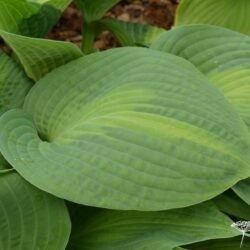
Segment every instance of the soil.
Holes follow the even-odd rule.
[[[179,1],[177,0],[122,0],[107,13],[105,17],[112,18],[116,18],[120,20],[148,24],[163,28],[168,29],[173,25],[175,11]],[[82,38],[81,35],[81,27],[83,18],[79,10],[72,4],[64,11],[58,23],[45,38],[49,39],[73,42],[80,47]],[[96,41],[94,47],[98,49],[103,50],[110,48],[120,46],[110,32],[104,31]],[[7,51],[9,50],[0,40],[0,47]]]

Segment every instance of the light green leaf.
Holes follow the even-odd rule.
[[[236,184],[233,188],[233,189],[238,196],[242,199],[249,205],[250,205],[250,178],[243,180]]]
[[[221,193],[242,179],[250,176],[248,131],[245,125],[220,92],[191,64],[181,58],[168,54],[145,48],[119,48],[89,55],[71,62],[49,73],[34,86],[25,100],[24,110],[13,110],[6,113],[0,118],[0,151],[15,169],[26,179],[39,188],[62,198],[82,204],[116,209],[153,210],[161,210],[192,205],[209,199]]]
[[[237,196],[234,192],[230,190],[217,197],[213,200],[220,210],[224,212],[240,219],[249,220],[250,222],[250,206]]]
[[[127,22],[121,21],[114,19],[104,19],[97,22],[98,27],[99,25],[103,26],[103,29],[107,29],[111,31],[117,39],[122,46],[131,46],[135,45],[144,46],[148,46],[154,42],[165,30],[161,28],[158,28],[153,26],[137,23]]]
[[[167,211],[155,212],[117,211],[98,209],[91,213],[83,207],[82,212],[74,213],[72,224],[72,231],[68,247],[67,249],[82,250],[123,250],[127,249],[134,250],[149,250],[153,249],[162,250],[171,250],[177,246],[210,239],[232,237],[241,233],[230,227],[232,221],[215,207],[211,202],[206,203],[186,208]]]
[[[27,75],[32,79],[36,81],[46,74],[52,70],[77,58],[83,56],[81,50],[75,45],[71,43],[67,42],[56,41],[44,39],[35,38],[31,38],[14,34],[8,33],[0,30],[0,34],[7,44],[10,46],[17,56],[25,70]]]
[[[249,25],[250,21],[250,14],[249,16],[250,8],[250,0],[208,0],[204,1],[198,0],[181,0],[181,1],[177,9],[175,21],[175,25],[192,24],[209,24],[214,25],[221,26],[250,35],[250,29]]]
[[[102,18],[109,9],[119,2],[119,0],[104,0],[106,1],[100,0],[76,0],[74,1],[80,9],[84,14],[84,17],[85,21],[90,22],[98,20]]]
[[[188,248],[186,249],[193,250],[239,250],[239,249],[245,250],[250,249],[250,239],[246,237],[245,236],[244,241],[242,247],[240,248],[241,236],[237,236],[239,237],[227,238],[229,239],[223,239],[211,240],[199,243],[194,244],[186,247]]]
[[[0,226],[1,230],[0,237],[0,249],[7,250],[25,250],[29,249],[50,250],[64,250],[68,241],[70,230],[70,222],[66,206],[63,201],[52,196],[32,186],[23,179],[16,173],[13,171],[4,174],[0,172]]]
[[[44,36],[57,22],[60,16],[62,11],[67,7],[71,0],[60,0],[43,1],[35,0],[31,1],[25,0],[0,0],[0,29],[13,33],[20,34],[27,36],[40,37]]]
[[[222,28],[208,25],[189,25],[176,28],[169,32],[167,32],[158,39],[152,46],[152,48],[174,54],[188,60],[192,63],[214,83],[236,109],[244,120],[250,130],[250,39],[248,36]]]

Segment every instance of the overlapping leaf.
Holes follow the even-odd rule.
[[[23,66],[25,70],[27,75],[31,78],[36,81],[49,72],[54,69],[70,61],[83,56],[83,55],[79,48],[75,45],[71,43],[44,39],[35,38],[31,38],[10,33],[5,32],[0,29],[0,35],[5,41],[13,50],[17,56]]]
[[[171,250],[177,246],[201,241],[211,239],[232,237],[241,234],[229,226],[233,222],[218,210],[213,204],[208,202],[203,204],[197,205],[192,207],[159,212],[116,211],[97,209],[96,210],[83,208],[77,208],[81,211],[74,211],[72,225],[72,231],[68,247],[69,250],[112,250],[110,249],[119,250],[123,249],[138,250],[149,250],[153,249],[162,250]]]
[[[174,54],[182,57],[190,61],[216,85],[229,101],[234,106],[245,122],[250,130],[250,56],[250,38],[242,34],[219,27],[204,25],[191,25],[177,28],[160,37],[152,46],[152,48]],[[242,198],[244,195],[244,200],[249,203],[249,196],[250,184],[242,182],[238,185],[236,185],[234,189],[239,191],[237,192]],[[249,141],[250,134],[246,135],[246,136]]]
[[[24,98],[32,86],[32,81],[26,76],[24,72],[19,65],[8,56],[0,51],[0,115],[11,108],[15,108],[23,106]]]
[[[0,214],[0,226],[1,230],[0,237],[0,249],[9,250],[18,249],[22,250],[37,248],[46,250],[51,249],[64,249],[68,239],[70,228],[70,224],[66,209],[63,202],[43,192],[38,190],[27,183],[17,174],[10,170],[11,166],[7,163],[1,154],[0,155]],[[0,51],[0,115],[12,108],[20,107],[23,105],[24,99],[27,93],[32,86],[32,81],[26,76],[24,72],[18,64],[4,53]],[[57,232],[54,232],[55,228],[57,228]],[[55,234],[57,238],[55,241]]]
[[[250,128],[250,44],[250,38],[245,35],[219,27],[204,25],[190,25],[176,28],[162,36],[152,45],[152,48],[174,54],[190,61],[217,86],[234,106]]]
[[[0,173],[0,232],[0,249],[9,250],[25,250],[29,249],[50,250],[64,250],[68,241],[70,230],[70,222],[66,206],[63,201],[35,188],[29,184],[14,171],[10,171],[6,173]]]
[[[234,186],[233,189],[238,196],[242,199],[249,205],[250,205],[250,178],[247,179],[242,181],[241,181]]]
[[[17,108],[23,106],[24,99],[29,90],[32,86],[32,83],[30,79],[28,79],[24,72],[18,64],[8,56],[4,53],[0,51],[0,116],[6,111],[12,108]],[[0,152],[0,169],[9,167],[8,165]]]
[[[40,37],[44,36],[53,26],[58,20],[62,11],[64,10],[71,1],[72,0],[46,0],[48,1],[42,0],[7,0],[0,0],[0,29],[13,33],[20,34],[27,36]]]
[[[250,220],[250,206],[238,197],[233,191],[230,190],[226,192],[219,196],[214,199],[215,204],[217,205],[220,210],[237,218],[240,220]]]
[[[158,28],[153,26],[137,23],[127,22],[121,21],[114,19],[104,19],[97,22],[98,25],[102,25],[104,29],[107,29],[111,31],[117,39],[122,46],[131,46],[135,45],[144,46],[148,46],[152,44],[165,30],[161,28]]]
[[[82,56],[81,50],[72,44],[41,39],[29,38],[5,32],[0,29],[0,35],[10,46],[20,61],[26,72],[33,80],[37,80],[50,71],[57,67],[81,56]],[[8,110],[14,108],[22,107],[26,95],[32,86],[32,82],[25,74],[22,68],[12,59],[4,53],[0,51],[0,115],[1,115]],[[0,152],[0,168],[9,168],[9,165]]]
[[[192,24],[209,24],[214,25],[221,26],[250,35],[250,29],[249,25],[250,21],[250,1],[248,0],[211,0],[202,1],[200,0],[181,0],[177,10],[175,21],[175,25]]]
[[[247,128],[222,95],[212,84],[190,64],[183,59],[164,53],[142,48],[123,48],[95,54],[75,60],[49,73],[34,86],[25,101],[24,110],[15,110],[5,113],[0,119],[0,151],[17,171],[30,182],[36,186],[53,194],[75,202],[89,205],[120,209],[153,210],[161,210],[191,205],[211,198],[227,189],[241,179],[250,175],[248,154],[249,145]]]

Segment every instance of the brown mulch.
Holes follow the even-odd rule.
[[[176,8],[178,4],[178,0],[122,0],[107,13],[106,17],[112,18],[116,18],[120,20],[148,24],[163,28],[168,29],[173,25],[174,16]],[[58,23],[45,38],[56,40],[67,41],[75,43],[76,45],[80,47],[82,38],[81,33],[82,16],[79,10],[72,4],[64,11]],[[117,42],[111,34],[110,32],[104,31],[96,41],[94,46],[98,49],[104,50],[109,48],[118,46]],[[4,46],[0,40],[0,48]]]

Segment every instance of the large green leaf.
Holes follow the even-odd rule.
[[[27,37],[5,32],[0,29],[0,34],[7,44],[10,46],[17,56],[25,70],[27,75],[31,78],[36,81],[49,72],[54,69],[70,61],[83,56],[81,50],[75,45],[71,43],[44,39],[34,38]]]
[[[63,201],[37,189],[28,183],[12,170],[6,173],[0,173],[0,238],[0,250],[25,250],[29,249],[50,250],[64,250],[68,241],[70,232],[70,222],[66,206]]]
[[[152,48],[174,54],[183,57],[191,62],[217,86],[234,106],[246,123],[250,130],[250,39],[248,36],[222,28],[208,25],[189,25],[176,28],[169,32],[167,32],[158,39],[152,46]]]
[[[72,0],[46,0],[48,1],[42,0],[0,0],[0,29],[4,30],[8,32],[20,34],[27,36],[41,37],[47,33],[57,22],[59,18],[61,13],[67,6]]]
[[[249,205],[250,205],[250,178],[247,179],[242,181],[241,181],[234,186],[233,189],[238,196],[242,199]]]
[[[221,26],[237,31],[250,35],[250,29],[249,25],[250,21],[250,0],[208,0],[204,1],[198,0],[181,0],[177,10],[175,21],[175,25],[192,24],[209,24],[214,25]]]
[[[120,1],[121,0],[104,0],[106,1],[100,0],[73,0],[84,14],[84,17],[85,21],[90,22],[98,20],[103,17],[108,10]]]
[[[0,119],[0,151],[17,171],[32,184],[57,196],[82,204],[118,209],[161,210],[191,205],[212,198],[230,187],[240,180],[250,176],[248,131],[245,125],[220,92],[192,65],[181,58],[165,53],[143,48],[121,48],[93,54],[73,61],[49,73],[34,86],[25,100],[24,110],[15,110],[5,113]]]
[[[135,45],[144,46],[148,46],[152,44],[165,30],[164,29],[148,25],[138,23],[126,22],[114,19],[103,19],[97,22],[98,27],[99,25],[103,26],[103,29],[107,29],[111,31],[117,39],[122,46],[131,46]]]
[[[72,219],[72,231],[68,247],[67,249],[72,250],[123,250],[127,249],[132,250],[149,250],[153,249],[162,250],[171,250],[175,247],[180,245],[192,243],[211,239],[231,237],[241,234],[230,226],[233,222],[217,209],[213,204],[209,202],[191,207],[167,211],[155,212],[119,211],[96,209],[94,214],[90,209],[83,208],[79,213],[74,212]]]
[[[211,240],[199,243],[194,244],[186,247],[188,248],[186,249],[193,250],[237,250],[239,249],[245,250],[250,249],[250,239],[245,237],[242,247],[240,248],[241,238],[242,237],[232,237],[234,238],[225,239]]]
[[[237,218],[242,220],[249,220],[250,222],[250,206],[237,196],[233,191],[230,190],[217,197],[214,200],[215,204],[217,205],[220,210]]]

